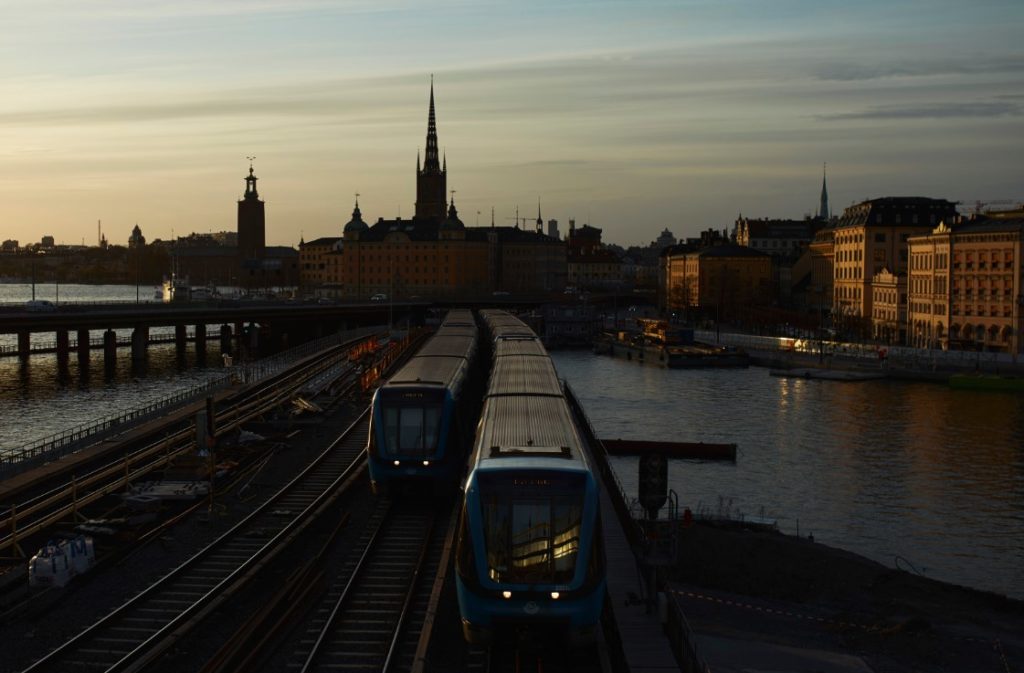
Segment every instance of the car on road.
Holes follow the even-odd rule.
[[[371,301],[385,301],[388,299],[387,295],[382,293],[378,293],[371,296]]]

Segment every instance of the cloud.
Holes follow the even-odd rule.
[[[922,77],[956,75],[970,75],[1013,74],[1024,73],[1024,55],[1014,54],[1000,57],[972,57],[957,59],[947,59],[876,63],[862,62],[835,62],[824,64],[813,71],[816,78],[829,81],[858,81],[884,78],[905,77]]]
[[[1021,105],[1007,102],[970,102],[968,103],[939,103],[928,105],[894,106],[879,106],[860,111],[816,116],[822,121],[873,120],[904,120],[929,119],[974,118],[1012,117],[1022,116]]]

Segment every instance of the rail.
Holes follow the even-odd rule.
[[[106,671],[141,670],[184,635],[213,608],[222,603],[241,582],[250,580],[256,570],[286,547],[311,520],[314,514],[324,511],[325,504],[357,481],[351,479],[364,464],[363,439],[368,411],[364,412],[304,470],[248,516],[206,547],[142,592],[25,670],[70,670],[84,663],[80,656]],[[136,619],[154,623],[153,629],[124,629],[122,622]],[[187,584],[208,586],[194,600],[180,600],[193,591],[180,589]],[[280,512],[286,509],[300,513],[282,520]],[[137,636],[121,636],[128,631],[139,632]],[[112,631],[118,633],[118,638],[104,637]],[[245,560],[239,560],[240,553],[247,553]],[[179,597],[171,601],[167,596]]]
[[[229,372],[203,383],[176,392],[159,400],[116,414],[112,414],[91,423],[79,425],[36,440],[25,447],[0,452],[0,479],[5,479],[38,465],[69,454],[127,430],[130,424],[137,424],[165,415],[169,412],[195,402],[211,393],[228,388],[236,380],[248,385],[258,382],[279,373],[298,360],[329,347],[378,332],[381,327],[370,327],[343,332],[306,343],[269,358],[232,367]]]

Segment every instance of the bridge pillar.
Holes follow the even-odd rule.
[[[22,331],[17,334],[18,342],[18,354],[21,359],[27,359],[30,354],[30,332]]]
[[[222,354],[232,354],[232,327],[228,324],[223,324],[220,328],[220,348]]]
[[[77,332],[77,343],[76,348],[79,367],[83,369],[88,367],[90,352],[90,333],[88,329],[79,329]]]
[[[111,329],[104,331],[103,339],[104,365],[106,369],[110,370],[115,369],[117,352],[117,334]]]
[[[195,348],[197,357],[201,358],[205,357],[206,349],[206,326],[203,322],[195,325]]]
[[[148,345],[148,327],[140,325],[133,329],[131,340],[131,344],[132,358],[133,362],[142,362],[145,358]]]
[[[69,360],[70,342],[68,329],[58,329],[56,333],[56,349],[58,368],[62,371],[67,369]]]
[[[182,358],[185,353],[187,345],[187,325],[179,324],[175,326],[175,342],[177,355]]]

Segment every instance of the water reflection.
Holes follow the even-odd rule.
[[[951,390],[941,385],[880,381],[849,383],[769,377],[767,370],[662,370],[580,352],[560,352],[553,354],[559,371],[576,389],[600,435],[608,437],[738,443],[737,464],[672,461],[669,478],[683,505],[717,510],[721,506],[752,515],[764,508],[788,532],[813,533],[817,540],[856,551],[892,567],[897,554],[937,578],[1024,597],[1024,416],[1024,396]],[[626,488],[635,493],[636,458],[616,458],[615,465]]]

